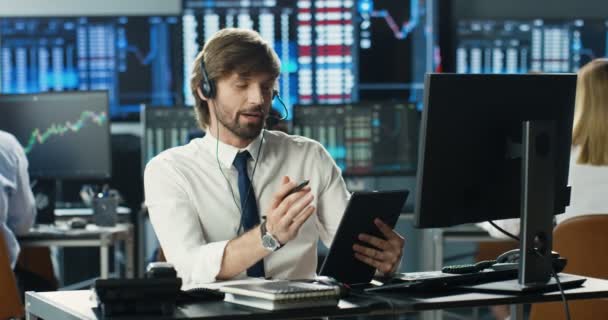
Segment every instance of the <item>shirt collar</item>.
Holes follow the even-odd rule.
[[[203,148],[215,156],[217,151],[217,158],[223,167],[229,168],[233,166],[233,163],[237,153],[247,150],[250,154],[252,159],[257,162],[258,153],[259,153],[263,137],[263,131],[246,147],[241,149],[217,140],[213,135],[208,133],[202,138]]]

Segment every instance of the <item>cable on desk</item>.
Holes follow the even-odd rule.
[[[558,287],[560,291],[565,310],[566,319],[569,320],[571,319],[569,305],[564,291],[562,287],[561,283],[553,265],[553,263],[550,269],[552,274],[552,275],[555,279]],[[534,250],[534,251],[538,256],[542,256],[540,252],[538,250]]]
[[[488,221],[494,228],[498,230],[502,233],[511,238],[517,241],[520,241],[520,238],[516,236],[505,230],[497,225],[492,221]]]
[[[567,320],[571,320],[570,314],[569,305],[564,291],[562,287],[558,276],[554,269],[553,263],[550,268],[552,275],[555,279],[559,290],[560,290],[562,300],[564,304],[565,312]],[[488,221],[492,226],[507,236],[520,242],[520,238],[508,232],[494,223],[493,221]],[[535,249],[534,253],[542,257],[542,255],[539,251]]]

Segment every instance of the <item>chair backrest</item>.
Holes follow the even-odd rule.
[[[28,272],[33,274],[38,277],[44,282],[45,286],[38,288],[31,288],[37,291],[53,291],[57,290],[58,284],[57,278],[55,276],[49,247],[22,247],[19,256],[17,263],[21,270],[25,270]]]
[[[573,217],[562,222],[554,229],[553,240],[553,249],[569,260],[563,272],[579,275],[605,279],[608,279],[608,214],[606,215],[588,215]],[[572,319],[608,319],[608,300],[603,299],[599,300],[584,300],[570,301],[569,303]],[[530,319],[565,319],[563,303],[534,304],[531,311]]]
[[[0,229],[0,319],[4,319],[15,318],[24,316],[24,309],[17,286],[14,274],[9,261],[8,249],[3,232]]]

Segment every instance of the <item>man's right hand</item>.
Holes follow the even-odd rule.
[[[311,205],[314,197],[310,192],[311,188],[307,186],[298,192],[288,195],[290,191],[297,185],[297,181],[293,181],[285,175],[282,179],[282,184],[278,191],[274,194],[270,208],[270,212],[268,212],[266,218],[267,220],[266,225],[268,232],[274,236],[283,245],[295,238],[300,228],[307,219],[315,212],[316,208]]]

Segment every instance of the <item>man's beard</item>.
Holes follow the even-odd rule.
[[[242,113],[238,111],[237,115],[233,121],[228,121],[221,112],[216,112],[216,117],[221,124],[236,136],[242,139],[251,140],[255,139],[260,133],[264,126],[265,120],[265,116],[262,117],[262,121],[258,123],[250,123],[244,124],[238,123]],[[261,113],[264,115],[266,113]]]

